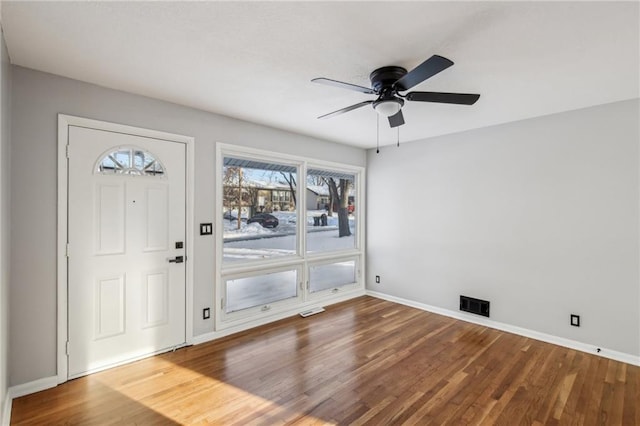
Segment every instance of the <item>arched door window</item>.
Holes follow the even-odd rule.
[[[134,147],[120,147],[107,153],[101,157],[97,163],[95,173],[108,174],[142,175],[145,176],[165,176],[165,168],[158,159],[153,155],[147,151]]]

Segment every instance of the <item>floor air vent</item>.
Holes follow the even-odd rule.
[[[304,318],[305,317],[306,317],[320,313],[325,311],[325,309],[321,307],[315,307],[310,309],[299,313],[300,316]]]
[[[491,302],[460,295],[460,310],[463,311],[468,312],[487,317],[489,317],[490,309],[490,303]]]

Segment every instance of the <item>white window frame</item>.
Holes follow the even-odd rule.
[[[111,175],[134,175],[137,177],[166,178],[166,168],[154,153],[152,153],[147,150],[134,145],[126,145],[124,146],[120,146],[115,149],[112,148],[102,153],[95,162],[94,169],[94,174]],[[130,169],[139,171],[138,173],[108,172],[101,171],[100,168],[106,157],[113,153],[116,153],[123,150],[140,151],[149,154],[154,159],[154,163],[159,164],[162,170],[162,174],[148,174],[144,173],[144,169],[138,169],[132,166]]]
[[[334,303],[364,294],[365,228],[365,168],[286,154],[275,154],[269,151],[221,143],[216,143],[215,205],[214,231],[215,241],[215,305],[214,314],[216,330],[228,329],[250,322],[257,325],[305,310],[312,306],[317,306],[320,301],[325,304]],[[223,265],[223,188],[222,175],[225,157],[229,157],[296,166],[298,174],[296,192],[297,207],[296,216],[297,235],[296,240],[296,251],[294,255],[242,262],[228,262]],[[341,250],[307,253],[306,246],[307,231],[306,210],[306,181],[308,169],[319,169],[355,175],[355,196],[358,206],[355,211],[356,216],[355,247]],[[294,269],[298,268],[299,292],[298,297],[276,302],[269,304],[271,309],[263,310],[261,306],[225,314],[226,280]],[[346,261],[356,259],[356,284],[339,286],[337,292],[332,289],[311,294],[308,287],[309,265]]]
[[[332,171],[354,175],[355,195],[358,206],[364,206],[364,190],[360,187],[364,187],[364,171],[355,171],[358,167],[351,167],[340,164],[326,162],[310,161],[305,168],[304,183],[305,181],[305,196],[306,194],[306,188],[307,170],[312,169],[320,169],[328,172]],[[364,228],[363,224],[364,218],[364,209],[361,207],[360,209],[356,208],[354,212],[356,215],[356,226],[355,247],[346,249],[331,251],[325,251],[307,252],[305,247],[305,257],[312,259],[328,259],[336,257],[339,255],[359,254],[363,252],[364,248],[364,240],[363,236]],[[357,211],[362,209],[362,214]],[[305,201],[305,213],[306,211],[306,199]],[[308,229],[305,228],[305,234]]]
[[[268,271],[262,270],[256,271],[256,270],[239,273],[223,275],[222,284],[222,299],[219,306],[223,321],[240,321],[253,318],[257,315],[268,314],[272,310],[276,311],[299,304],[303,301],[304,273],[302,265],[298,264],[269,269]],[[241,310],[228,313],[226,311],[226,304],[228,300],[227,291],[227,281],[232,280],[253,277],[275,273],[290,271],[292,270],[296,271],[296,296],[291,298],[281,300],[259,305]]]
[[[225,157],[231,157],[239,159],[253,160],[262,162],[289,165],[296,168],[298,175],[302,172],[298,162],[290,158],[274,156],[270,153],[261,151],[261,154],[251,154],[245,149],[240,149],[235,146],[224,149],[223,150],[220,143],[217,148],[217,169],[216,190],[217,194],[216,201],[216,211],[215,224],[218,231],[216,241],[216,264],[220,266],[225,272],[232,273],[237,269],[239,271],[245,271],[254,264],[272,264],[277,265],[283,262],[299,261],[302,257],[300,232],[299,225],[301,218],[301,211],[297,208],[296,215],[297,229],[295,254],[275,257],[269,259],[248,261],[238,265],[235,262],[223,263],[222,251],[223,247],[222,236],[224,229],[222,217],[219,213],[223,211],[223,183],[221,177],[224,166],[223,162]],[[296,197],[300,196],[301,190],[297,186],[296,191]]]
[[[307,280],[305,284],[308,297],[308,300],[320,300],[328,298],[339,293],[346,292],[358,289],[360,279],[358,278],[362,276],[362,269],[361,265],[362,257],[361,255],[357,255],[353,256],[337,256],[333,258],[324,257],[320,260],[316,259],[307,261]],[[350,261],[355,261],[355,271],[356,281],[352,283],[347,283],[323,290],[315,292],[311,292],[310,271],[312,267],[328,265],[341,262],[348,262]]]

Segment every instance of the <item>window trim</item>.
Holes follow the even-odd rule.
[[[298,179],[302,170],[299,162],[287,156],[280,158],[268,152],[262,151],[253,155],[245,149],[239,149],[235,146],[229,146],[218,143],[217,150],[217,159],[216,163],[217,167],[216,182],[216,215],[215,219],[216,229],[220,231],[216,235],[222,236],[224,232],[224,227],[220,213],[223,209],[224,205],[223,198],[224,189],[221,174],[224,168],[224,157],[231,157],[243,160],[252,161],[259,158],[261,162],[288,165],[296,168]],[[285,255],[262,260],[255,260],[244,262],[234,262],[224,263],[222,254],[224,247],[221,237],[216,238],[216,263],[225,272],[232,271],[236,269],[244,270],[251,265],[268,265],[272,263],[279,264],[290,261],[299,261],[302,257],[302,252],[300,233],[301,209],[296,208],[296,218],[297,228],[295,253],[290,255]],[[296,186],[296,199],[300,200],[301,191],[299,185]]]
[[[232,274],[225,274],[221,282],[221,300],[218,305],[223,321],[229,321],[251,319],[258,315],[270,312],[273,306],[275,312],[279,308],[292,306],[298,304],[303,301],[304,293],[303,289],[305,272],[301,263],[289,265],[267,270],[257,269],[250,271],[244,271]],[[254,277],[276,273],[291,271],[296,271],[296,296],[289,298],[276,301],[266,304],[271,307],[267,310],[263,310],[264,305],[260,304],[252,307],[228,313],[226,311],[226,304],[228,300],[226,285],[227,281],[237,279]]]
[[[357,289],[359,284],[359,278],[362,274],[362,269],[361,264],[363,255],[352,255],[354,256],[328,258],[309,260],[306,265],[307,287],[307,291],[308,299],[311,300],[323,299],[336,293]],[[353,260],[355,263],[355,270],[356,282],[348,283],[327,289],[314,292],[311,291],[310,272],[311,268],[314,267],[328,265],[341,262],[348,262]],[[336,288],[339,291],[335,291]]]
[[[364,294],[365,246],[365,167],[327,161],[222,143],[216,143],[216,171],[214,175],[215,205],[214,223],[215,269],[215,324],[217,330],[228,329],[247,322],[267,323],[268,319],[280,316],[285,312],[299,312],[310,306],[317,305],[319,300],[327,302],[343,300],[351,293],[353,297]],[[296,210],[297,232],[296,240],[297,250],[295,255],[244,262],[234,262],[223,264],[223,194],[222,174],[225,157],[230,157],[296,166],[298,175],[298,184],[296,188],[297,206]],[[306,178],[308,169],[318,169],[345,173],[355,176],[355,198],[361,207],[357,209],[355,244],[354,248],[320,252],[307,253],[306,242],[308,229],[306,218]],[[226,289],[226,280],[263,272],[264,274],[300,267],[299,278],[303,283],[300,297],[272,303],[272,309],[264,313],[258,308],[250,308],[226,315],[221,307]],[[356,274],[357,282],[352,286],[346,285],[336,294],[329,292],[318,292],[311,294],[306,284],[309,276],[309,266],[317,263],[356,259]]]
[[[140,177],[160,179],[165,178],[166,180],[167,170],[163,163],[159,160],[157,155],[147,150],[135,145],[121,145],[114,149],[112,148],[109,149],[100,154],[93,167],[93,173],[108,176],[121,176]],[[149,154],[154,161],[152,162],[159,164],[162,171],[162,173],[156,174],[150,174],[144,173],[144,169],[139,169],[135,167],[130,167],[126,170],[135,170],[140,173],[119,172],[107,173],[101,170],[100,171],[101,165],[105,158],[120,151],[124,151],[125,150],[130,151],[130,156],[132,151],[140,151]],[[112,161],[116,162],[113,158]]]
[[[350,167],[342,164],[317,161],[308,161],[305,168],[305,174],[304,178],[306,183],[308,171],[320,169],[328,172],[331,171],[341,172],[347,174],[351,174],[354,176],[355,193],[355,199],[358,200],[358,205],[364,206],[364,190],[360,188],[364,185],[364,168],[358,172],[353,171]],[[356,225],[355,248],[342,249],[334,251],[320,251],[308,252],[306,245],[304,255],[310,259],[317,259],[330,258],[339,253],[344,255],[364,252],[364,239],[361,234],[364,232],[364,225],[359,222],[364,222],[364,208],[356,209]],[[305,214],[306,212],[306,184],[305,186]],[[308,231],[305,219],[305,233],[309,232]],[[357,210],[363,210],[359,213]],[[335,166],[330,165],[335,164]]]

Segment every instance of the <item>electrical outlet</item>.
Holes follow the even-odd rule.
[[[380,283],[380,276],[378,275],[375,276],[375,281],[376,283]]]
[[[205,320],[210,318],[210,307],[209,309],[208,307],[203,309],[203,319]]]
[[[580,317],[579,315],[571,314],[570,317],[570,324],[571,326],[580,327]]]

